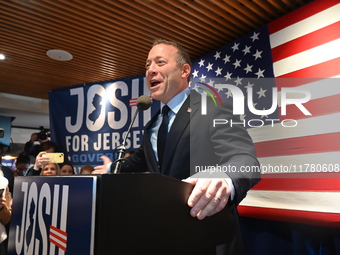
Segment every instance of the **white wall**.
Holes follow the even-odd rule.
[[[41,99],[37,98],[21,96],[4,93],[0,93],[0,115],[4,116],[15,117],[11,126],[27,128],[39,129],[40,126],[43,126],[48,129],[50,128],[49,117],[49,101],[45,99]]]
[[[25,144],[28,140],[29,142],[32,133],[40,132],[40,130],[39,129],[33,130],[35,129],[16,128],[13,128],[12,126],[11,133],[11,137],[13,141],[13,143],[18,143]]]

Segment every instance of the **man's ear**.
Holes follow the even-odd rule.
[[[185,78],[189,77],[191,73],[191,68],[189,64],[184,64],[182,67],[182,77]]]

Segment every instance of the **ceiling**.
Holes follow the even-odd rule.
[[[48,91],[59,88],[81,84],[121,78],[143,74],[146,56],[154,39],[159,38],[164,38],[177,41],[185,47],[193,60],[219,47],[245,35],[266,24],[306,4],[312,0],[153,0],[87,0],[52,0],[0,0],[0,52],[7,56],[6,60],[0,62],[0,92],[46,100],[48,99]],[[50,49],[58,49],[67,51],[73,55],[73,59],[69,61],[59,61],[49,58],[45,52]],[[2,107],[0,102],[0,115]],[[39,122],[35,127],[40,126]]]

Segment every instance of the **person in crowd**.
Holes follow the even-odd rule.
[[[92,174],[93,170],[94,172],[94,167],[90,165],[86,165],[82,167],[80,171],[80,174]]]
[[[47,141],[50,139],[42,129],[41,132],[37,133],[32,133],[31,136],[30,140],[25,144],[24,150],[26,153],[26,154],[35,158],[42,149],[40,147],[42,143]],[[39,142],[39,144],[35,144],[35,140]]]
[[[75,171],[73,165],[70,163],[63,163],[59,165],[60,169],[60,175],[74,175],[75,173]]]
[[[40,147],[41,147],[41,151],[45,151],[49,153],[52,153],[57,151],[57,146],[55,142],[51,141],[46,141],[42,143]]]
[[[19,154],[15,162],[15,169],[13,169],[13,175],[16,176],[24,176],[29,168],[30,166],[30,157],[24,152]]]
[[[49,176],[60,175],[60,169],[58,164],[56,163],[43,163],[42,167],[42,171],[41,171],[40,175],[45,176]]]
[[[191,70],[191,62],[188,54],[180,45],[175,42],[160,39],[154,42],[146,61],[146,81],[153,100],[159,100],[164,106],[162,112],[157,113],[146,126],[141,146],[135,153],[123,161],[121,172],[141,172],[145,171],[154,172],[189,182],[195,185],[186,203],[191,207],[190,213],[192,217],[202,220],[221,211],[226,205],[230,206],[233,221],[230,227],[225,230],[232,235],[232,240],[222,245],[208,248],[201,254],[224,254],[245,254],[241,231],[238,220],[237,206],[246,195],[247,191],[260,181],[260,171],[251,173],[242,172],[240,168],[248,166],[259,166],[252,140],[242,125],[213,125],[212,119],[231,119],[235,122],[240,122],[239,117],[232,115],[232,105],[228,101],[216,106],[211,98],[206,97],[206,115],[201,114],[202,104],[202,96],[194,90],[190,91],[188,87]],[[201,172],[195,173],[196,166],[218,166],[228,168],[232,167],[236,171],[224,172],[207,176]],[[102,155],[103,165],[95,167],[94,174],[113,172],[114,165],[108,157]]]
[[[49,162],[50,159],[43,154],[49,153],[53,153],[57,151],[57,147],[55,143],[51,141],[47,141],[43,143],[42,142],[41,147],[42,151],[37,154],[34,164],[34,166],[29,169],[26,173],[26,176],[39,175],[40,175],[42,164],[45,163]]]
[[[57,149],[57,145],[52,141],[50,141],[48,137],[46,139],[42,139],[45,137],[40,133],[33,133],[32,136],[31,140],[26,143],[25,148],[24,150],[26,154],[30,156],[31,160],[31,162],[35,162],[34,161],[39,152],[48,150],[48,149],[53,147],[55,152]],[[39,143],[38,145],[34,145],[31,141],[32,139],[36,139],[40,142]],[[41,137],[39,138],[33,138],[35,137]],[[28,146],[30,145],[31,147]]]
[[[8,184],[9,190],[12,194],[13,193],[14,179],[13,171],[9,167],[2,165],[2,158],[4,145],[0,144],[0,172],[2,172],[3,176],[7,179],[9,183]]]
[[[12,200],[10,190],[9,192],[8,182],[7,178],[3,177],[3,173],[0,169],[0,254],[2,255],[6,255],[7,253],[8,237],[8,225],[10,221],[12,212]]]

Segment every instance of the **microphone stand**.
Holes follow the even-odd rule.
[[[140,107],[138,107],[134,114],[133,118],[131,122],[121,145],[117,147],[118,151],[118,157],[113,163],[115,167],[114,168],[113,174],[115,174],[120,173],[120,172],[122,165],[122,160],[123,160],[126,153],[126,142],[128,134],[129,134],[138,112],[140,109]]]

